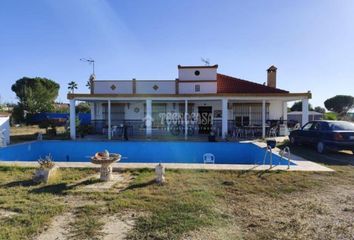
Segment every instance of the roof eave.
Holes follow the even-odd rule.
[[[72,99],[86,97],[112,98],[116,97],[119,98],[123,97],[127,98],[144,97],[154,98],[155,97],[172,97],[176,98],[191,97],[213,97],[217,98],[224,97],[299,97],[299,98],[303,97],[309,99],[313,98],[311,92],[304,93],[221,93],[217,94],[213,93],[197,94],[96,94],[68,93],[67,99]]]

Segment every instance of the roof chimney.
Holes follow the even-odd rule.
[[[277,68],[273,65],[267,69],[267,86],[274,88],[276,88],[276,76]]]

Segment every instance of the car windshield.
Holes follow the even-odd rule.
[[[350,130],[354,131],[354,124],[349,122],[333,122],[329,123],[329,128],[332,130]]]

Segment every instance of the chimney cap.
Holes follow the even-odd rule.
[[[271,66],[267,69],[268,72],[272,71],[276,71],[278,69],[273,65]]]

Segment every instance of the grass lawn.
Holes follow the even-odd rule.
[[[354,235],[353,217],[354,213],[354,166],[337,166],[331,165],[337,172],[329,173],[278,172],[232,171],[172,170],[167,171],[167,184],[159,186],[153,182],[154,172],[145,169],[129,171],[135,178],[124,191],[118,193],[115,187],[106,192],[80,192],[82,186],[91,182],[89,180],[76,184],[77,180],[91,175],[95,171],[91,169],[61,169],[61,177],[57,181],[47,185],[43,184],[35,185],[30,180],[34,169],[15,167],[0,167],[0,210],[14,212],[13,216],[0,219],[0,239],[34,239],[49,226],[53,217],[69,211],[73,213],[69,233],[70,239],[99,239],[103,236],[101,231],[107,216],[128,212],[134,213],[136,218],[135,225],[128,235],[128,239],[327,239],[352,239]]]
[[[32,141],[37,139],[37,134],[42,132],[43,136],[43,140],[44,139],[56,140],[69,139],[69,137],[67,133],[65,133],[65,131],[64,127],[57,127],[57,135],[53,136],[54,135],[49,135],[45,133],[45,129],[41,129],[36,125],[28,125],[30,126],[11,127],[11,137],[10,135],[11,144],[23,142],[28,141]]]

